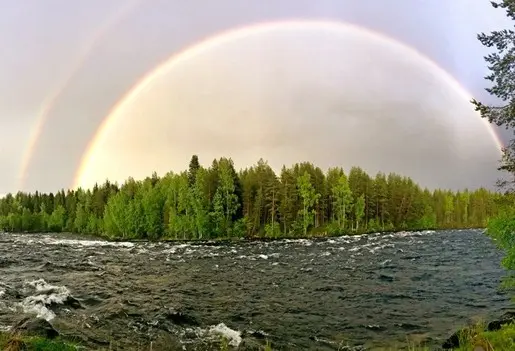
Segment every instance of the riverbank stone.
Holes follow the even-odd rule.
[[[52,326],[52,324],[44,319],[40,318],[23,317],[12,327],[11,332],[12,335],[17,335],[36,336],[43,337],[49,339],[54,339],[60,335],[58,331]]]
[[[488,323],[487,328],[488,331],[495,331],[501,329],[502,326],[505,325],[515,322],[515,311],[511,311],[503,314],[498,320],[494,320]]]
[[[171,308],[167,311],[166,316],[166,318],[176,325],[183,325],[198,326],[199,324],[197,320],[194,316],[187,314],[180,310],[176,310],[175,308]]]
[[[510,311],[505,313],[498,319],[489,322],[486,327],[486,331],[496,331],[502,328],[502,326],[515,322],[515,311]],[[463,330],[467,330],[467,328],[463,329],[454,333],[447,339],[445,341],[442,345],[442,349],[451,349],[458,348],[460,343],[460,334]]]
[[[451,349],[458,348],[460,342],[459,335],[461,331],[458,331],[454,333],[442,344],[442,349],[448,350]]]

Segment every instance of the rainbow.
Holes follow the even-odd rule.
[[[53,92],[46,97],[40,108],[30,133],[28,143],[23,155],[20,168],[18,182],[18,187],[20,190],[24,188],[27,176],[27,172],[33,158],[35,150],[45,125],[49,118],[51,113],[59,100],[70,84],[73,79],[89,58],[104,35],[126,18],[142,3],[142,0],[134,0],[129,2],[119,10],[107,18],[86,43],[81,48],[68,73]]]
[[[227,30],[206,38],[173,55],[145,75],[116,103],[103,120],[87,147],[74,178],[72,187],[79,187],[82,174],[92,158],[95,145],[106,136],[109,130],[122,115],[123,109],[138,97],[142,91],[149,87],[156,78],[162,76],[179,64],[221,45],[250,36],[285,28],[302,30],[302,29],[315,27],[322,30],[341,32],[346,31],[358,31],[380,40],[395,48],[401,49],[414,60],[424,63],[436,74],[462,97],[468,101],[473,97],[460,83],[436,63],[415,49],[388,36],[353,24],[323,20],[311,20],[298,19],[259,23],[248,26]],[[482,120],[500,151],[503,146],[493,127],[486,119]]]

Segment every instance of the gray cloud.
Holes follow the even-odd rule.
[[[122,180],[131,174],[141,178],[154,170],[163,173],[170,169],[183,170],[191,154],[196,153],[208,164],[214,157],[230,155],[241,168],[253,163],[260,157],[265,157],[277,171],[282,165],[305,160],[314,162],[324,168],[337,165],[363,167],[371,173],[380,171],[405,173],[428,187],[478,187],[488,178],[492,185],[497,175],[495,168],[498,155],[494,141],[469,102],[429,65],[417,60],[407,52],[354,32],[325,31],[315,27],[308,30],[281,30],[251,37],[224,45],[181,63],[159,78],[132,103],[119,112],[117,122],[98,146],[93,159],[86,170],[85,183],[106,178]]]
[[[506,23],[502,12],[493,10],[488,3],[481,0],[434,1],[430,2],[406,0],[389,3],[374,0],[352,1],[323,0],[315,2],[304,0],[271,1],[223,0],[208,6],[203,0],[142,2],[140,8],[103,36],[95,47],[91,57],[73,79],[53,109],[36,148],[27,179],[26,189],[55,190],[69,185],[89,140],[110,108],[144,73],[175,52],[199,40],[222,30],[255,22],[291,18],[325,18],[356,23],[399,39],[431,57],[455,76],[476,95],[485,96],[483,76],[485,72],[482,56],[485,52],[475,38],[475,33],[501,27]],[[19,166],[32,124],[44,100],[68,73],[81,48],[108,17],[117,11],[125,2],[121,0],[108,1],[94,0],[78,4],[63,0],[50,0],[43,3],[8,0],[3,2],[0,14],[0,41],[2,45],[0,60],[0,142],[2,169],[0,176],[0,192],[16,191]],[[322,104],[309,104],[305,96],[314,96],[316,101],[322,101],[318,92],[324,89],[319,86],[317,91],[298,91],[291,95],[290,105],[305,103],[299,118],[320,115],[326,116],[328,126],[342,116],[347,120],[363,113],[356,102],[361,101],[370,108],[371,101],[361,99],[343,107],[340,95]],[[264,152],[259,143],[271,142],[280,158],[289,139],[272,127],[267,133],[255,137],[249,132],[246,138],[254,138],[253,156]],[[486,170],[490,165],[486,164],[472,172],[489,184],[492,177]],[[390,132],[378,136],[381,145],[395,142],[395,136]],[[367,122],[354,122],[355,127],[377,123],[375,113],[369,111]],[[249,114],[248,108],[240,107],[239,115]],[[204,138],[213,137],[208,127]],[[383,114],[377,114],[377,118],[391,118]],[[346,97],[358,98],[347,91]],[[442,142],[439,135],[435,135],[436,142]],[[268,109],[261,105],[263,115]],[[232,149],[222,149],[228,155]],[[310,76],[309,68],[303,75]],[[280,78],[277,67],[274,73]],[[398,107],[404,102],[396,101]]]

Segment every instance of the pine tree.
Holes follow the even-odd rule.
[[[195,183],[197,173],[200,168],[200,165],[199,160],[197,155],[193,155],[189,164],[188,177],[188,183],[190,187],[193,187]]]

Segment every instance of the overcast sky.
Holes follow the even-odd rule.
[[[511,26],[501,10],[494,10],[486,0],[333,0],[282,0],[230,0],[204,1],[146,0],[142,1],[100,0],[77,1],[59,0],[36,1],[0,0],[0,97],[0,193],[15,191],[21,186],[20,171],[33,126],[43,111],[48,117],[31,157],[23,187],[30,190],[54,190],[71,185],[83,154],[96,129],[111,108],[142,76],[171,55],[199,41],[223,30],[264,22],[292,19],[323,19],[356,24],[384,34],[417,49],[437,63],[477,97],[486,99],[483,76],[487,73],[482,57],[486,53],[477,40],[476,33]],[[483,185],[490,186],[494,180],[491,171],[476,169],[484,173]],[[45,113],[44,106],[52,106]]]

